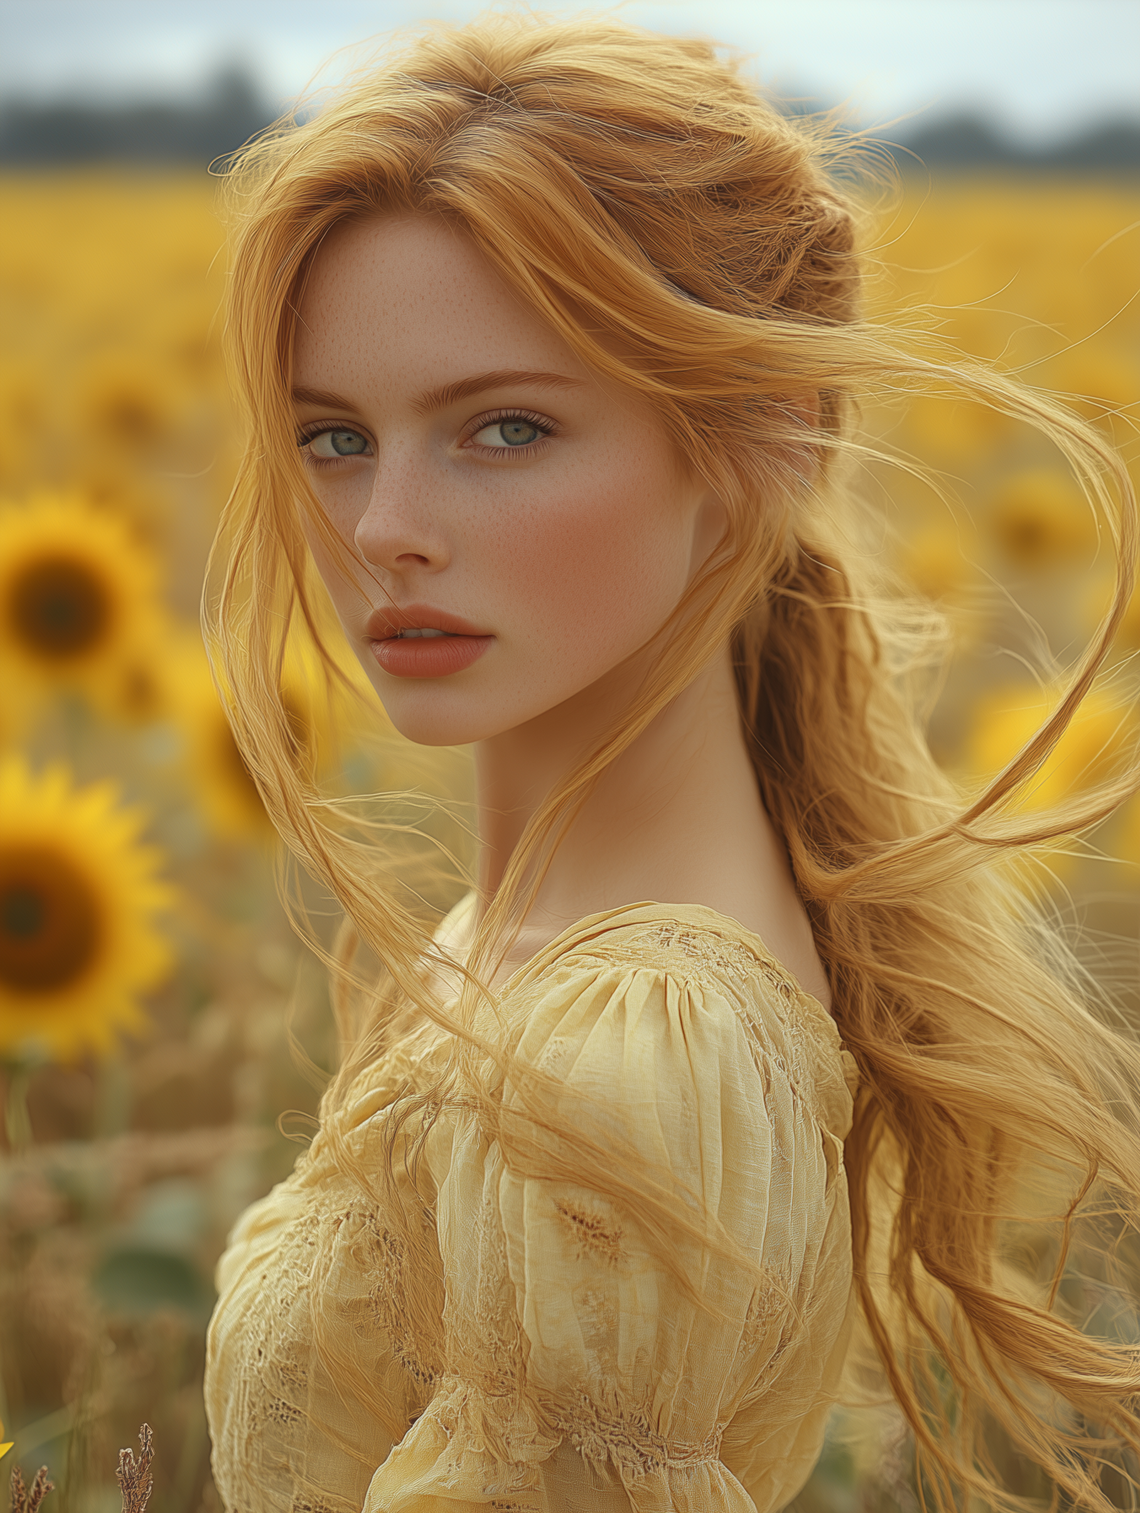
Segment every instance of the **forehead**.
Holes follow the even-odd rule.
[[[446,382],[456,377],[455,369],[544,368],[585,379],[588,371],[558,333],[525,302],[468,236],[437,217],[379,215],[337,226],[315,255],[300,303],[294,358],[295,379],[305,387],[351,382],[371,387]]]

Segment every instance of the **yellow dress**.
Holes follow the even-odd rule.
[[[622,1116],[650,1170],[669,1169],[761,1264],[770,1285],[707,1253],[685,1292],[661,1261],[669,1236],[652,1237],[608,1200],[563,1178],[514,1172],[472,1114],[454,1111],[438,1119],[424,1152],[426,1168],[399,1177],[435,1195],[424,1260],[410,1258],[358,1185],[336,1169],[320,1132],[291,1175],[240,1219],[218,1268],[219,1298],[210,1329],[206,1389],[215,1478],[227,1513],[627,1513],[768,1513],[787,1504],[811,1473],[839,1382],[853,1316],[850,1226],[842,1142],[850,1127],[855,1071],[831,1018],[740,924],[705,907],[641,904],[584,918],[504,983],[498,997],[521,1057]],[[342,1118],[362,1163],[382,1160],[385,1110],[415,1059],[378,1066]],[[474,903],[469,896],[445,923],[446,939],[457,939]]]

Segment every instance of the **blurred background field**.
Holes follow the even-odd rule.
[[[206,555],[237,455],[219,342],[225,263],[213,181],[201,166],[11,166],[0,175],[0,324],[0,621],[0,1417],[27,1476],[46,1461],[57,1486],[46,1509],[114,1513],[116,1456],[145,1419],[156,1430],[155,1510],[200,1513],[215,1509],[200,1388],[213,1265],[236,1214],[290,1169],[335,1053],[321,968],[293,938],[275,894],[270,831],[213,689],[195,622]],[[887,504],[882,548],[908,583],[944,609],[956,647],[930,726],[938,758],[970,788],[1014,754],[1043,717],[1106,601],[1112,554],[1062,467],[1026,430],[971,407],[924,399],[869,413],[868,426],[889,448],[934,469],[934,487],[895,469],[868,473],[867,488]],[[958,165],[954,171],[910,173],[880,200],[872,304],[930,303],[946,335],[1050,389],[1078,394],[1078,407],[1135,459],[1140,366],[1140,179],[1123,172]],[[1042,862],[1041,885],[1066,926],[1083,928],[1087,960],[1133,1015],[1140,995],[1140,800],[1091,835]],[[285,672],[299,739],[328,783],[355,792],[417,785],[465,798],[463,754],[427,763],[350,720],[302,663]],[[871,1428],[837,1436],[798,1505],[806,1513],[860,1513],[916,1507],[899,1426],[881,1414]],[[1135,715],[1108,692],[1091,699],[1040,778],[1040,803],[1094,780],[1137,735]],[[1140,639],[1140,598],[1118,640],[1115,691],[1127,695]]]

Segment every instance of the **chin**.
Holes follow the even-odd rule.
[[[377,690],[390,723],[402,736],[418,745],[437,747],[468,745],[489,738],[518,723],[513,717],[498,717],[485,708],[472,707],[467,701],[440,696],[442,691],[425,691],[422,695],[401,689],[393,695],[387,689]]]
[[[485,679],[465,684],[457,680],[404,680],[370,677],[392,726],[405,738],[419,745],[437,747],[468,745],[492,739],[547,716],[569,720],[575,730],[590,722],[590,714],[605,684],[605,669],[598,679],[591,668],[579,681],[562,669],[562,679],[527,679],[525,671],[513,679]]]

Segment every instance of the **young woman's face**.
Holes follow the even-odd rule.
[[[550,327],[527,307],[470,241],[435,218],[384,216],[341,226],[323,243],[305,288],[295,348],[295,407],[306,465],[327,519],[357,560],[348,574],[310,531],[312,546],[344,627],[396,728],[418,743],[451,744],[487,739],[603,689],[637,665],[620,666],[661,627],[719,536],[723,515],[706,486],[690,478],[669,438],[643,400],[593,374]]]

